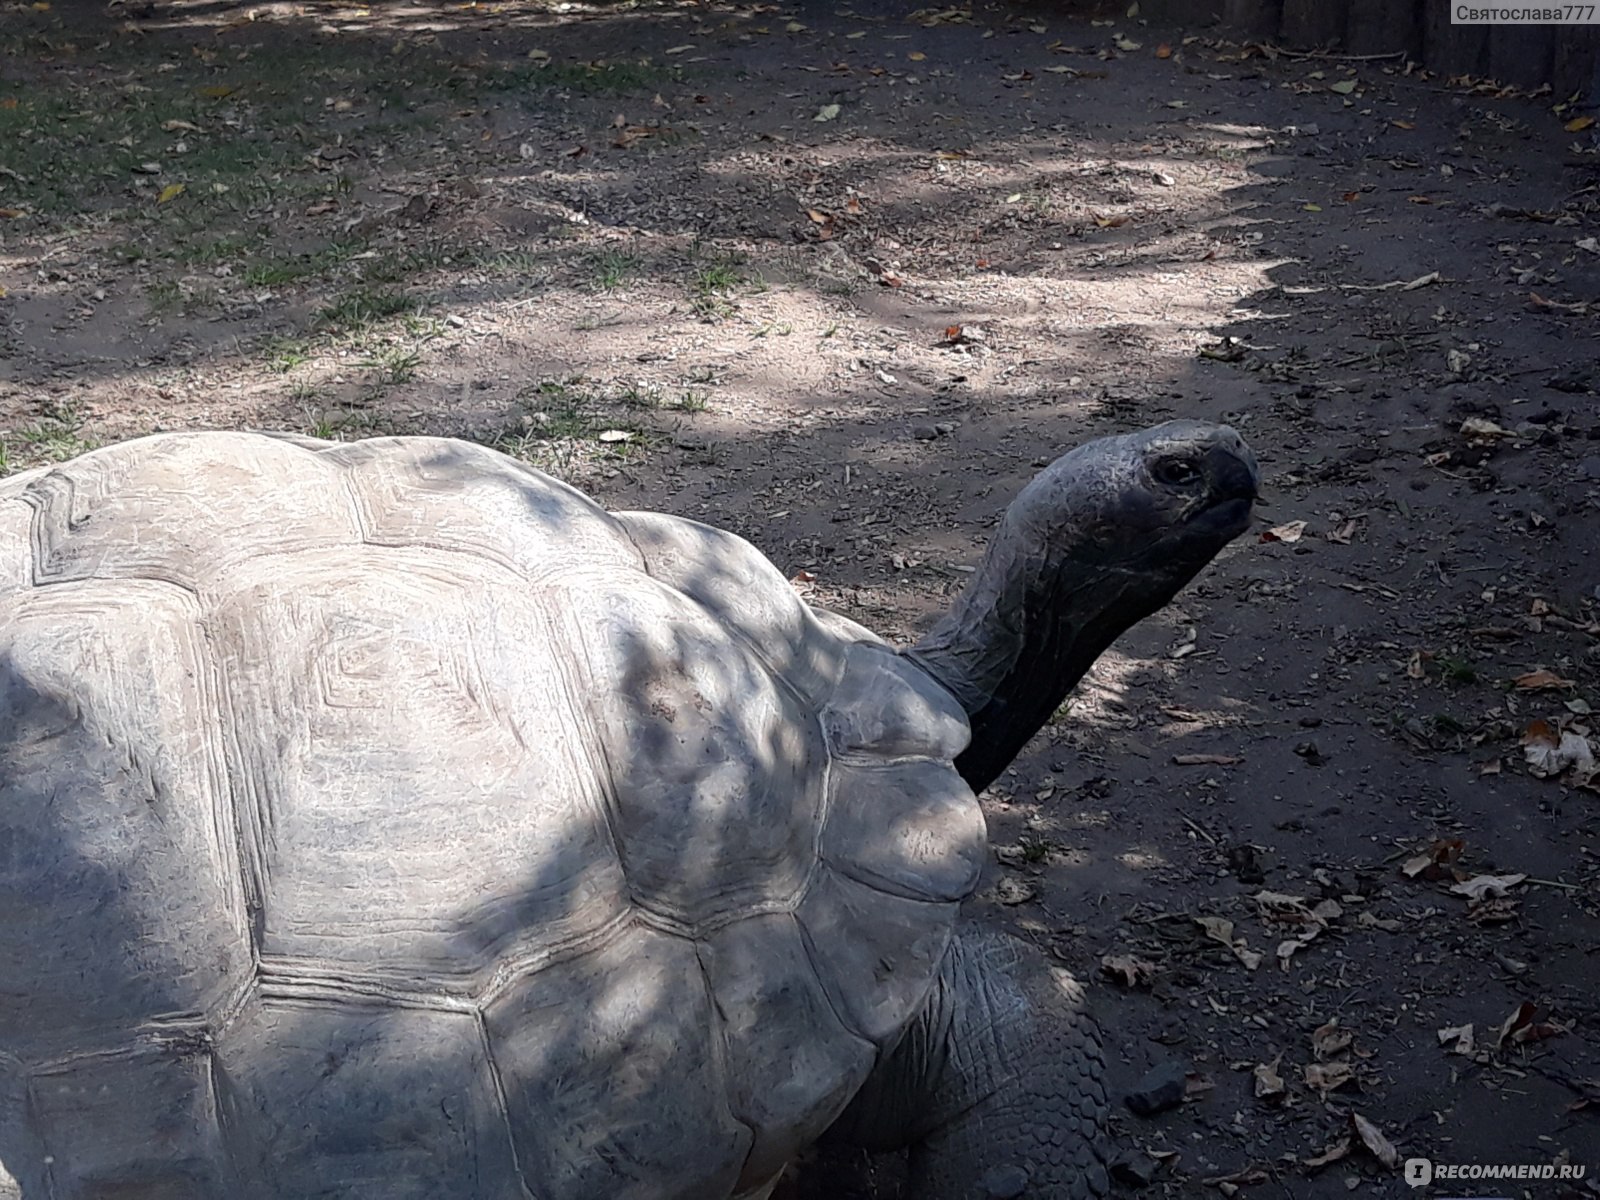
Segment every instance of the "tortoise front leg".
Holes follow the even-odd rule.
[[[1085,1008],[1083,989],[1067,972],[1044,964],[1033,949],[1010,937],[971,931],[955,939],[927,1005],[893,1052],[883,1061],[836,1128],[835,1136],[878,1150],[910,1145],[909,1195],[919,1200],[1095,1200],[1108,1192],[1108,1114],[1099,1031]]]

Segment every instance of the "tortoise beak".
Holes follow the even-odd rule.
[[[1230,540],[1248,527],[1258,493],[1260,478],[1259,466],[1253,453],[1234,430],[1224,427],[1204,454],[1203,468],[1208,487],[1208,501],[1191,520],[1190,525]]]

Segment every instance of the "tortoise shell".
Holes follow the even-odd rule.
[[[57,1197],[295,1197],[573,1200],[756,1195],[837,1116],[925,998],[985,851],[982,812],[950,762],[969,738],[964,713],[928,676],[859,626],[809,608],[761,553],[737,536],[657,513],[608,513],[578,491],[490,449],[444,438],[379,438],[349,444],[221,432],[153,434],[0,482],[0,1160],[23,1185]]]

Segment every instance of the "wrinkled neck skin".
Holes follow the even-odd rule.
[[[1107,647],[1133,624],[1161,608],[1209,561],[1217,546],[1194,547],[1177,538],[1160,540],[1136,556],[1113,562],[1065,555],[1051,544],[1050,530],[1008,513],[976,576],[948,612],[907,654],[958,698],[973,730],[971,744],[956,760],[957,769],[974,791],[981,791],[1005,769]]]

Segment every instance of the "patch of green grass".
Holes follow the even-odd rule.
[[[422,357],[419,352],[402,346],[385,346],[368,357],[361,365],[377,372],[377,382],[381,384],[400,384],[413,380]]]
[[[637,257],[625,252],[613,249],[604,251],[592,257],[592,264],[595,274],[595,286],[602,290],[616,290],[637,268],[639,264]]]
[[[402,282],[429,271],[455,265],[462,253],[442,245],[409,249],[403,253],[382,255],[364,264],[361,270],[361,277],[366,283],[378,284]]]
[[[1019,838],[1019,847],[1022,859],[1025,863],[1036,864],[1044,862],[1049,856],[1054,847],[1050,840],[1037,833],[1030,831],[1024,831]]]
[[[1459,685],[1465,685],[1477,682],[1478,676],[1474,667],[1465,660],[1440,655],[1437,659],[1441,672],[1441,678],[1446,682]]]
[[[322,440],[339,440],[339,428],[327,413],[312,416],[305,431],[307,435]]]
[[[434,340],[442,336],[445,331],[444,323],[433,317],[417,312],[404,314],[402,321],[403,327],[409,335],[424,342]]]
[[[82,436],[76,418],[48,417],[16,432],[15,436],[22,444],[24,457],[34,462],[62,462],[94,448],[96,443]]]
[[[115,243],[108,250],[108,254],[119,262],[130,265],[150,259],[150,252],[146,247],[131,241]]]
[[[662,391],[658,386],[647,384],[627,384],[617,392],[617,400],[626,407],[637,409],[653,410],[661,406]]]
[[[242,274],[243,281],[252,287],[270,287],[281,286],[301,280],[313,273],[303,263],[290,259],[272,259],[250,264]]]
[[[533,275],[548,275],[540,269],[540,258],[530,251],[499,251],[481,255],[475,258],[475,265],[491,274],[512,276]]]
[[[365,251],[367,243],[361,240],[334,241],[321,250],[303,254],[262,259],[247,266],[242,277],[248,285],[260,287],[282,286],[321,276]]]
[[[706,393],[685,388],[670,405],[676,411],[693,414],[703,412],[709,407],[709,399]]]
[[[174,311],[183,300],[182,290],[177,282],[172,280],[156,280],[146,285],[145,292],[152,311],[159,314]]]
[[[210,185],[258,177],[282,170],[298,160],[304,149],[295,138],[248,134],[220,119],[235,109],[241,96],[206,96],[200,88],[211,74],[185,66],[173,72],[130,71],[120,77],[65,71],[29,85],[0,85],[0,111],[0,145],[5,147],[5,166],[15,174],[10,192],[43,213],[52,214],[131,208],[150,211],[153,220],[163,221],[213,205],[218,195]],[[301,118],[304,106],[297,96],[284,111],[256,111],[253,126],[268,131],[288,128]],[[184,182],[186,192],[156,212],[155,200],[162,185]],[[162,173],[153,177],[134,171],[144,163],[159,163]]]
[[[367,433],[380,432],[386,423],[376,415],[353,408],[343,406],[319,411],[308,408],[304,409],[306,434],[323,440],[342,441]]]
[[[691,289],[697,293],[714,292],[729,292],[745,281],[739,269],[740,263],[736,258],[724,257],[702,265],[696,272],[691,284]]]
[[[689,282],[689,291],[694,310],[709,319],[727,315],[733,311],[730,299],[732,292],[747,281],[741,270],[741,260],[732,256],[723,256],[703,263],[696,269]]]
[[[276,374],[286,374],[309,361],[312,354],[312,345],[306,338],[287,336],[276,336],[266,340],[261,347],[265,355],[267,368]]]
[[[184,245],[175,255],[187,264],[199,266],[226,263],[244,256],[253,244],[241,235],[229,235],[207,239],[195,244]]]
[[[523,402],[532,410],[528,432],[534,436],[550,439],[573,439],[585,437],[596,430],[591,413],[593,398],[573,381],[552,381],[539,382],[532,395]]]
[[[339,297],[320,311],[317,319],[319,324],[330,329],[348,330],[365,328],[387,317],[406,312],[416,312],[419,306],[416,300],[396,291],[358,288]]]

